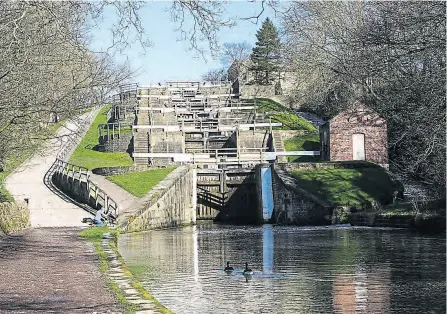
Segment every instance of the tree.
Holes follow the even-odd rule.
[[[222,52],[220,53],[221,57],[221,62],[224,67],[228,70],[228,79],[231,81],[235,81],[247,68],[247,61],[250,55],[251,47],[248,43],[244,41],[245,42],[230,42],[224,43]]]
[[[253,64],[250,68],[255,74],[255,82],[259,84],[267,85],[277,78],[278,72],[280,69],[279,64],[280,60],[280,43],[278,31],[268,17],[263,23],[261,29],[257,31],[256,38],[257,36],[257,41],[250,58]]]
[[[227,72],[226,68],[219,68],[215,69],[212,69],[203,75],[202,74],[202,79],[205,81],[212,82],[216,82],[227,81],[228,79]]]
[[[401,3],[397,2],[292,2],[282,22],[286,35],[284,59],[295,69],[296,81],[293,100],[295,105],[329,118],[356,99],[361,100],[388,120],[390,165],[393,170],[413,177],[432,185],[433,189],[445,195],[445,183],[446,143],[445,139],[446,115],[445,97],[446,91],[445,66],[446,62],[445,25],[445,2],[433,2]]]

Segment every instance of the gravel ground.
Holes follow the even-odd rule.
[[[0,313],[120,313],[120,309],[112,295],[107,289],[106,278],[98,269],[98,258],[91,243],[77,237],[78,228],[40,228],[38,229],[27,229],[9,236],[0,237]]]

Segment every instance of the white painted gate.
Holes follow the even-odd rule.
[[[365,151],[364,138],[364,134],[359,134],[353,134],[352,138],[353,148],[353,160],[365,160]]]

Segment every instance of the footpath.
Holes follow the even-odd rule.
[[[40,228],[38,229],[28,229],[0,239],[0,272],[2,277],[0,281],[0,313],[120,313],[120,308],[107,288],[104,276],[98,269],[98,259],[93,246],[90,242],[77,238],[78,228]]]
[[[81,229],[81,219],[91,215],[73,203],[54,194],[44,181],[45,174],[49,170],[62,146],[69,140],[73,140],[73,134],[80,129],[80,122],[70,121],[60,129],[54,139],[47,141],[41,152],[37,153],[18,168],[5,182],[5,187],[17,201],[29,200],[31,228],[0,238],[0,313],[120,313],[120,308],[107,288],[106,277],[98,270],[99,262],[92,244],[86,240],[81,239],[76,235]],[[96,115],[96,109],[87,115]]]
[[[36,153],[28,160],[16,169],[5,181],[5,187],[17,201],[23,201],[27,197],[30,211],[30,221],[32,227],[53,227],[82,226],[82,218],[92,216],[68,199],[64,199],[54,193],[46,184],[44,177],[53,164],[59,152],[67,141],[72,141],[76,138],[75,134],[82,128],[81,124],[86,115],[96,115],[98,111],[93,110],[77,120],[69,121],[62,127],[58,131],[54,138],[48,141],[44,144],[43,149]]]

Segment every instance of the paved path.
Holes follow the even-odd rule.
[[[140,199],[138,198],[116,184],[106,179],[106,177],[100,175],[90,174],[90,180],[97,185],[118,204],[120,212],[124,211],[130,206],[134,203]]]
[[[92,244],[77,237],[78,228],[42,228],[38,229],[27,229],[9,236],[0,238],[0,313],[119,313],[120,311],[112,296],[107,290],[103,274],[99,273],[98,266],[99,261]]]
[[[29,198],[29,203],[31,226],[36,227],[77,226],[82,226],[81,221],[83,217],[90,217],[91,215],[81,208],[67,200],[65,200],[55,194],[45,185],[44,180],[45,174],[52,165],[58,153],[63,145],[79,130],[81,122],[69,121],[64,127],[60,128],[55,138],[45,143],[44,148],[19,167],[14,173],[9,176],[5,182],[5,187],[11,194],[15,200],[22,201],[26,198]],[[90,117],[97,114],[98,110],[94,110],[82,117]]]

